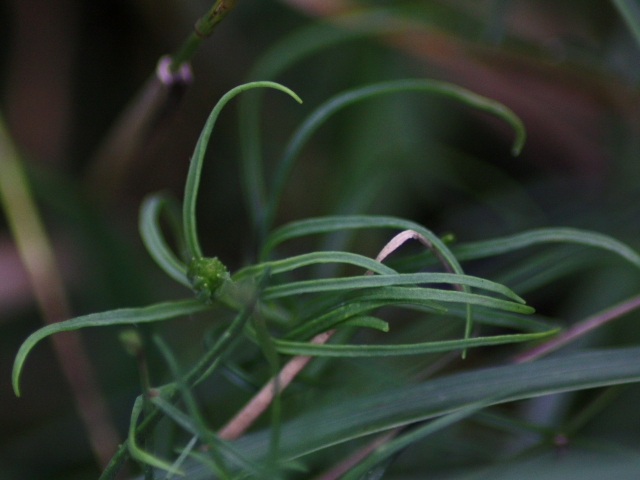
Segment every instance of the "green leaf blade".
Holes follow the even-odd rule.
[[[19,380],[20,374],[28,353],[38,342],[46,337],[55,333],[93,326],[103,326],[154,322],[197,313],[213,308],[195,299],[187,299],[176,301],[166,302],[139,308],[126,308],[81,316],[69,320],[48,325],[31,334],[22,344],[15,358],[12,375],[12,382],[15,394],[20,397]]]

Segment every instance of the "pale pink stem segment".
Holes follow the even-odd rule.
[[[513,359],[513,363],[522,363],[527,361],[531,361],[558,349],[574,340],[584,334],[601,326],[609,321],[613,320],[639,307],[640,307],[640,295],[632,298],[610,308],[585,319],[548,341],[520,354]]]
[[[442,257],[440,253],[426,237],[419,233],[413,230],[405,230],[393,237],[380,252],[376,258],[376,261],[380,262],[406,242],[409,240],[417,240],[431,250],[440,261],[446,270],[451,273],[455,273],[452,267],[446,259]],[[368,275],[374,274],[370,270],[365,273]]]
[[[313,357],[304,355],[299,355],[292,358],[282,369],[276,378],[272,378],[245,406],[245,407],[217,433],[220,438],[231,440],[236,438],[243,434],[266,409],[272,401],[276,393],[276,387],[280,392],[284,390],[301,370],[302,370]],[[335,330],[330,330],[315,336],[310,342],[314,344],[324,344],[335,332]]]

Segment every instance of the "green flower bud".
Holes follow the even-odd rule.
[[[211,302],[213,297],[222,284],[226,281],[230,281],[230,276],[226,268],[215,256],[214,258],[194,258],[190,263],[187,274],[197,298],[203,301]]]

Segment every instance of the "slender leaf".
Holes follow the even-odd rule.
[[[74,330],[85,327],[143,323],[159,321],[201,312],[213,307],[194,299],[187,299],[156,304],[147,307],[118,309],[105,312],[86,315],[74,318],[69,320],[48,325],[31,334],[21,346],[14,361],[12,380],[15,394],[20,397],[19,378],[23,365],[28,354],[36,343],[49,335],[64,331]]]
[[[134,403],[132,411],[129,429],[128,444],[128,449],[131,457],[141,462],[177,475],[184,475],[183,471],[175,468],[170,464],[152,455],[138,447],[136,439],[136,428],[139,416],[142,411],[144,402],[144,398],[140,395]]]
[[[399,452],[411,444],[458,422],[476,413],[483,408],[486,407],[488,402],[477,402],[454,412],[443,416],[414,430],[388,442],[379,447],[361,462],[346,473],[340,480],[357,480],[377,465]]]
[[[385,332],[389,332],[389,324],[385,321],[376,317],[363,315],[351,317],[344,321],[339,324],[340,327],[360,327],[373,328]]]
[[[291,257],[281,260],[261,263],[244,268],[235,273],[231,278],[235,281],[239,281],[249,276],[255,275],[261,272],[267,267],[271,268],[271,273],[275,274],[289,271],[306,266],[322,263],[339,263],[348,264],[364,268],[380,274],[385,274],[389,275],[397,273],[394,269],[390,268],[379,262],[368,257],[348,252],[315,252]]]
[[[298,237],[341,230],[369,228],[388,228],[404,230],[413,230],[421,234],[431,242],[434,248],[448,263],[456,273],[463,274],[462,270],[456,258],[449,249],[433,232],[414,222],[394,217],[370,215],[348,215],[346,216],[332,216],[308,219],[291,223],[279,228],[270,234],[266,241],[262,251],[261,258],[266,258],[270,251],[281,243]]]
[[[354,298],[344,299],[340,297],[338,302],[333,307],[322,314],[314,315],[304,319],[300,320],[299,325],[292,329],[284,338],[288,339],[306,340],[322,332],[335,327],[354,317],[362,315],[380,307],[400,304],[404,305],[408,304],[417,305],[426,310],[436,313],[446,313],[447,310],[434,301],[422,298],[411,298],[411,292],[407,289],[405,289],[408,296],[399,298],[384,298],[385,294],[381,295],[383,298],[363,300],[358,295]],[[387,296],[393,296],[390,292]]]
[[[611,0],[623,18],[634,38],[638,46],[640,47],[640,6],[636,0]]]
[[[191,288],[191,283],[187,277],[187,267],[172,251],[165,240],[159,224],[159,217],[162,210],[167,204],[169,200],[167,196],[163,194],[155,194],[145,198],[141,206],[139,223],[141,237],[149,253],[156,262],[171,278],[188,287]],[[172,223],[178,221],[174,214]],[[178,229],[179,236],[183,233]]]
[[[373,433],[431,418],[456,411],[487,399],[499,398],[488,403],[494,404],[558,393],[640,381],[640,347],[570,353],[561,357],[527,363],[476,370],[433,379],[417,384],[395,388],[387,387],[383,391],[355,399],[350,398],[304,415],[283,425],[282,447],[288,458],[296,458],[314,451]],[[267,433],[258,433],[239,440],[238,447],[254,456],[266,454]]]
[[[344,17],[332,25],[318,24],[303,28],[272,46],[258,61],[249,75],[249,80],[273,80],[283,71],[297,61],[330,46],[361,37],[394,32],[405,31],[413,25],[413,21],[401,21],[397,18],[390,22],[386,12],[366,12]],[[242,150],[242,163],[244,188],[254,227],[261,235],[265,233],[264,216],[266,201],[266,188],[263,171],[260,137],[260,119],[261,91],[253,90],[240,98],[240,142]]]
[[[411,274],[382,275],[350,277],[334,279],[321,279],[296,282],[270,287],[265,290],[264,296],[267,300],[305,293],[314,293],[338,290],[347,290],[399,285],[409,285],[433,283],[447,283],[453,285],[465,285],[499,293],[520,303],[525,304],[524,300],[508,288],[503,285],[473,276],[444,273],[417,273]]]
[[[280,243],[292,238],[318,233],[324,233],[337,230],[367,228],[392,228],[404,230],[412,230],[423,236],[430,244],[430,249],[447,268],[458,274],[465,274],[458,261],[441,239],[432,232],[419,224],[409,221],[392,217],[368,215],[355,215],[353,216],[338,216],[310,219],[291,223],[278,229],[267,238],[262,251],[262,258],[266,257],[270,250]],[[472,326],[471,304],[468,304],[464,336],[465,340],[470,337]],[[462,288],[464,292],[469,292],[469,288],[463,284]],[[466,350],[462,351],[462,358],[466,356]]]
[[[275,215],[286,180],[302,148],[313,133],[332,115],[341,109],[359,101],[383,94],[407,91],[426,91],[450,97],[469,105],[474,108],[494,114],[509,123],[516,132],[516,137],[513,144],[512,153],[517,156],[523,147],[526,136],[524,125],[520,119],[508,108],[499,102],[481,96],[461,87],[445,82],[435,80],[415,79],[379,83],[351,90],[338,95],[327,101],[310,114],[293,135],[277,168],[275,173],[267,207],[267,228],[269,228],[272,220]]]
[[[277,349],[280,353],[294,355],[304,355],[330,357],[363,357],[413,355],[456,350],[484,346],[508,344],[536,340],[557,333],[558,329],[551,329],[545,332],[501,335],[455,340],[447,340],[412,344],[392,345],[351,345],[329,344],[314,344],[307,342],[299,342],[284,340],[274,340]]]
[[[218,102],[212,111],[207,120],[196,145],[190,165],[185,188],[183,208],[184,236],[189,253],[192,258],[202,258],[203,256],[197,236],[196,219],[196,203],[202,168],[206,151],[212,131],[220,111],[231,99],[240,93],[253,88],[266,87],[277,89],[288,94],[301,104],[301,99],[291,90],[279,84],[272,82],[253,82],[238,86],[225,94]]]
[[[463,260],[483,258],[506,253],[534,245],[546,243],[574,243],[601,248],[617,254],[636,266],[640,267],[640,254],[625,244],[607,235],[591,231],[569,228],[548,228],[529,231],[514,235],[478,242],[463,244],[452,248],[457,258]]]
[[[532,307],[518,303],[502,300],[487,296],[453,290],[447,290],[427,288],[401,287],[382,287],[375,289],[368,289],[359,296],[360,301],[390,300],[394,303],[405,302],[410,304],[414,300],[434,300],[444,302],[461,303],[465,304],[478,305],[491,308],[518,313],[528,314],[535,313]]]

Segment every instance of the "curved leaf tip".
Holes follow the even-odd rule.
[[[20,396],[19,380],[22,368],[28,354],[39,341],[52,334],[60,332],[74,330],[85,327],[145,323],[164,320],[200,312],[212,307],[196,299],[185,299],[160,303],[144,307],[118,309],[109,311],[81,316],[68,320],[47,325],[34,332],[24,341],[15,357],[12,374],[12,386],[16,396]]]

